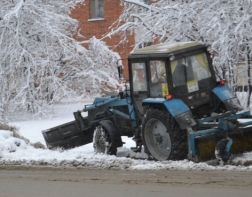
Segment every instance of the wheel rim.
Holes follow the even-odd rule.
[[[166,160],[169,158],[171,151],[171,139],[166,127],[160,120],[156,119],[153,118],[148,121],[145,126],[144,135],[145,139],[145,143],[150,153],[155,159],[160,160]]]
[[[111,144],[108,139],[109,137],[107,133],[103,127],[99,125],[100,126],[97,126],[94,132],[94,138],[93,140],[95,152],[99,153],[103,153],[107,154],[111,145]]]

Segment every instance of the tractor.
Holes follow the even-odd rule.
[[[75,120],[42,132],[48,148],[60,148],[67,149],[93,142],[94,152],[116,155],[118,147],[124,146],[121,136],[133,137],[137,145],[131,150],[138,151],[145,151],[151,160],[178,160],[187,158],[194,161],[205,161],[216,157],[224,162],[228,161],[232,153],[239,153],[252,150],[252,124],[250,112],[243,110],[235,94],[224,80],[216,80],[215,73],[207,47],[197,42],[178,42],[170,44],[159,44],[133,50],[128,58],[129,70],[129,87],[115,95],[99,97],[95,98],[92,104],[85,105],[83,109],[74,113]],[[82,115],[86,111],[86,116]],[[121,74],[121,68],[118,73]]]

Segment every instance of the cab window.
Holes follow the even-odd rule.
[[[132,67],[133,83],[133,91],[147,91],[147,87],[146,72],[146,67],[144,62],[139,62],[141,63],[132,63]]]
[[[150,76],[151,74],[150,81],[150,96],[153,97],[162,97],[168,94],[167,77],[166,72],[165,61],[157,60],[152,60],[154,61],[150,61]]]

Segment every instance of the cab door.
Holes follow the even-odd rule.
[[[136,109],[140,116],[144,115],[143,114],[143,110],[142,103],[144,99],[149,98],[163,98],[167,95],[169,94],[168,85],[167,80],[168,82],[167,73],[168,69],[167,68],[167,60],[163,58],[164,59],[158,58],[154,58],[156,59],[146,59],[142,61],[132,62],[131,61],[130,66],[131,92],[132,96]]]
[[[147,70],[146,61],[139,61],[137,62],[131,62],[130,65],[130,74],[131,92],[132,96],[135,107],[137,112],[140,117],[143,116],[143,112],[142,101],[146,98],[148,98],[148,94],[149,90],[147,78]]]
[[[168,87],[167,79],[167,75],[166,62],[165,60],[157,59],[155,60],[150,60],[149,63],[149,71],[150,75],[149,79],[150,93],[150,97],[153,98],[163,98],[167,95],[169,94]]]

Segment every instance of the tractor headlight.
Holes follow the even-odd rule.
[[[181,129],[185,129],[189,127],[191,127],[195,125],[196,125],[196,123],[192,115],[191,111],[186,111],[188,112],[185,112],[175,117],[175,118]]]
[[[224,100],[225,107],[226,105],[227,110],[232,111],[239,111],[243,110],[243,109],[240,104],[239,99],[238,101],[237,97],[235,97],[230,99],[229,99],[225,101]]]

